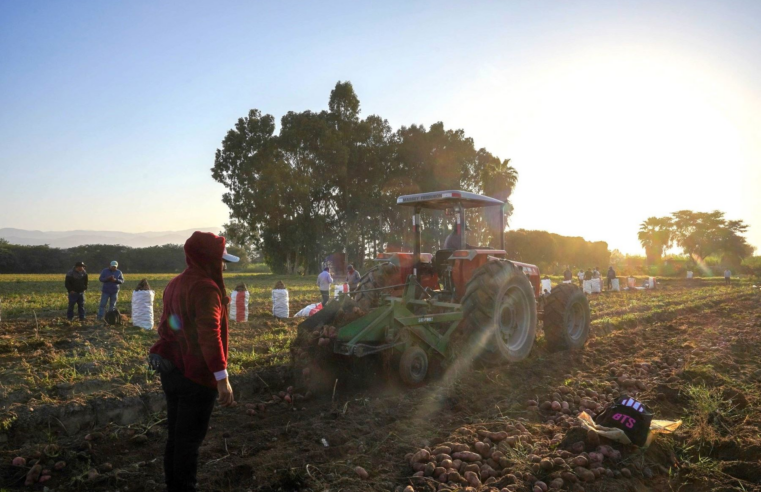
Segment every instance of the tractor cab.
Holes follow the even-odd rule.
[[[412,224],[414,236],[414,249],[412,253],[386,253],[379,255],[379,259],[397,262],[402,274],[402,281],[408,274],[414,274],[423,288],[435,291],[440,299],[458,302],[465,293],[465,287],[475,271],[492,258],[505,259],[504,234],[500,233],[500,250],[487,247],[472,246],[468,245],[468,229],[466,223],[466,209],[494,207],[499,209],[499,230],[504,232],[504,216],[503,209],[505,202],[494,198],[457,190],[439,191],[400,196],[396,204],[413,208]],[[443,210],[454,217],[453,243],[461,245],[456,249],[440,249],[434,253],[421,253],[421,213],[424,209]],[[538,267],[532,265],[516,263],[529,278],[536,294],[540,295],[540,280]]]

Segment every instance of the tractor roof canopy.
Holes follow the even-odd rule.
[[[460,204],[464,208],[479,208],[504,205],[503,201],[493,198],[469,192],[457,190],[449,190],[445,191],[433,192],[407,195],[402,196],[397,199],[397,205],[408,206],[412,206],[429,209],[446,209],[453,208],[456,204]]]

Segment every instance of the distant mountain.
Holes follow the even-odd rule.
[[[114,231],[93,231],[85,230],[63,231],[33,231],[11,228],[0,228],[0,237],[13,244],[24,245],[42,245],[46,244],[52,247],[67,248],[87,244],[116,244],[134,247],[143,247],[170,244],[183,244],[194,231],[219,233],[222,229],[221,227],[206,227],[179,231],[164,231],[137,233],[129,233]]]

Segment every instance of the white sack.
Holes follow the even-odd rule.
[[[334,284],[334,298],[338,298],[339,294],[344,293],[348,293],[349,291],[349,287],[347,283],[342,283],[344,284]]]
[[[611,290],[614,291],[620,291],[620,283],[618,278],[614,278],[616,279],[611,279]]]
[[[656,287],[656,279],[653,277],[649,277],[649,284],[648,284],[650,289],[655,289]]]
[[[627,282],[628,287],[631,288],[635,288],[636,286],[636,279],[633,277],[628,277]]]
[[[315,308],[316,308],[318,304],[310,304],[295,314],[294,317],[308,317],[310,312]]]
[[[572,282],[572,280],[564,280],[563,283],[566,284],[571,284]]]
[[[287,289],[272,289],[273,316],[280,318],[289,318],[289,295]]]
[[[541,282],[541,289],[542,293],[549,292],[551,292],[552,287],[552,283],[551,279],[542,279]]]
[[[229,313],[230,320],[238,322],[248,322],[248,307],[250,295],[248,291],[239,292],[234,290],[231,294],[231,299]],[[239,311],[238,306],[239,301],[243,303],[242,309]]]
[[[154,321],[153,304],[155,296],[155,292],[152,290],[143,290],[139,291],[133,291],[132,296],[132,325],[148,330],[153,329]]]
[[[687,271],[687,277],[685,278],[690,279],[694,278],[693,277],[693,272],[691,271]]]
[[[584,293],[591,294],[592,292],[592,280],[584,280],[583,283],[583,289]]]
[[[595,278],[590,281],[591,283],[591,287],[592,293],[601,293],[601,279],[599,278]]]

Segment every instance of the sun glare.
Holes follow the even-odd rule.
[[[507,73],[493,68],[481,74],[473,86],[464,90],[468,106],[491,107],[495,118],[471,122],[464,106],[456,109],[468,127],[475,126],[488,140],[476,144],[496,148],[502,157],[511,157],[521,176],[514,198],[516,212],[511,227],[549,230],[564,234],[581,235],[594,240],[607,240],[610,245],[634,253],[641,251],[632,230],[650,214],[664,214],[687,207],[727,210],[730,215],[743,211],[742,193],[722,197],[718,204],[709,194],[696,203],[697,192],[711,188],[725,175],[744,175],[750,171],[753,136],[744,133],[748,102],[754,99],[719,68],[675,52],[641,47],[627,49],[582,51],[568,59],[538,64],[521,73]],[[616,204],[628,197],[638,206],[599,208],[599,219],[612,226],[604,231],[584,230],[583,225],[559,222],[535,204],[538,196],[578,191],[586,187],[595,193],[594,203],[602,204],[606,190],[614,191]]]

